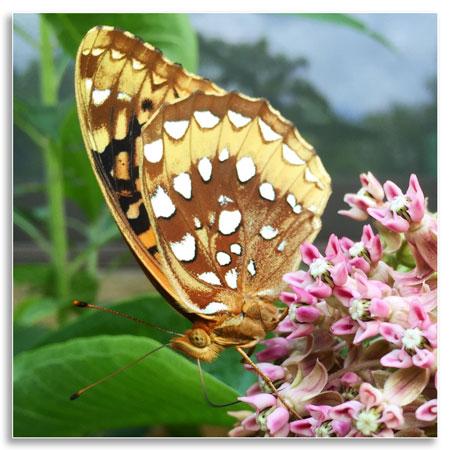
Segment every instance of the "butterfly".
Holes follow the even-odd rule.
[[[286,310],[276,306],[283,274],[296,268],[300,264],[299,245],[315,238],[321,227],[321,216],[331,192],[331,180],[314,149],[302,138],[292,123],[283,118],[266,100],[251,98],[236,92],[227,92],[208,80],[187,72],[182,67],[167,60],[159,50],[129,33],[107,26],[100,26],[90,30],[81,42],[77,56],[75,72],[76,99],[81,128],[87,152],[104,197],[124,238],[146,275],[172,306],[192,322],[192,328],[171,340],[172,347],[198,360],[211,361],[225,348],[251,349],[270,332],[286,314]]]

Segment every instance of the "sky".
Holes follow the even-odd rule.
[[[190,18],[194,28],[205,36],[218,38],[231,43],[256,41],[264,37],[269,43],[271,51],[292,56],[304,56],[310,62],[305,76],[326,96],[334,109],[347,118],[357,120],[367,114],[384,111],[397,102],[413,106],[431,98],[425,83],[436,73],[437,50],[436,16],[432,14],[355,14],[354,16],[385,37],[394,45],[397,51],[392,51],[369,37],[348,28],[292,15],[270,14],[191,14]],[[23,70],[35,54],[28,44],[17,36],[14,41],[14,64],[17,69]],[[15,20],[26,27],[32,36],[38,36],[38,21],[36,15],[16,15]]]

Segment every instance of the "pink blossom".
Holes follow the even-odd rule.
[[[345,255],[348,260],[350,267],[359,269],[368,274],[374,266],[375,267],[382,256],[382,247],[380,237],[374,234],[370,225],[364,225],[361,239],[359,242],[355,242],[346,237],[341,238],[340,242],[340,246]]]
[[[350,210],[342,210],[338,211],[339,214],[347,216],[353,219],[362,221],[367,220],[368,216],[367,212],[368,208],[375,207],[382,204],[384,197],[384,192],[382,187],[378,180],[374,177],[372,173],[368,172],[367,174],[361,174],[360,179],[362,187],[356,194],[346,194],[344,197],[344,201],[351,207]]]
[[[395,349],[381,358],[381,362],[384,366],[402,368],[414,366],[425,368],[429,368],[433,366],[435,361],[433,350],[437,346],[436,337],[436,326],[432,321],[419,301],[415,300],[411,302],[408,320],[408,328],[395,324],[385,322],[380,325],[379,330],[380,334],[389,342],[395,345],[401,349]]]
[[[405,195],[395,183],[388,181],[384,184],[384,190],[388,201],[382,207],[369,207],[367,210],[368,214],[378,221],[384,226],[390,230],[396,232],[407,232],[411,223],[418,224],[422,221],[425,213],[425,199],[417,178],[413,173],[410,178],[409,187]]]

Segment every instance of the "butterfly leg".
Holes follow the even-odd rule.
[[[246,363],[247,362],[264,381],[268,387],[272,390],[273,394],[277,397],[286,409],[298,419],[303,419],[290,405],[289,406],[279,393],[277,389],[273,384],[271,380],[262,372],[250,358],[248,354],[240,347],[236,347],[236,349],[242,356]]]

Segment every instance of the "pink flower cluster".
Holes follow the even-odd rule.
[[[281,293],[280,299],[286,306],[287,314],[277,327],[275,336],[264,341],[265,348],[257,354],[257,369],[272,381],[278,392],[273,392],[260,375],[241,400],[252,408],[230,413],[238,420],[230,436],[316,437],[435,436],[437,415],[436,361],[437,341],[437,218],[427,210],[425,198],[416,176],[412,174],[406,194],[390,180],[383,185],[370,173],[360,175],[362,187],[357,194],[346,194],[344,199],[351,209],[339,212],[356,220],[373,218],[377,234],[370,225],[364,225],[359,242],[332,234],[323,254],[313,244],[303,244],[300,249],[305,268],[283,276],[290,289]]]

